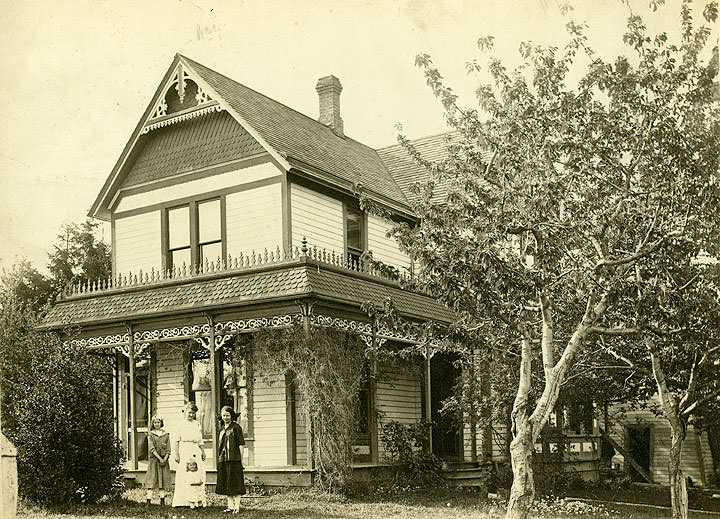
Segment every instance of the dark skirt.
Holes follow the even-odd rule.
[[[246,489],[244,481],[244,475],[242,461],[227,461],[218,463],[217,474],[216,494],[232,496],[246,494]]]

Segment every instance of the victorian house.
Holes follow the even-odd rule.
[[[312,119],[181,55],[177,54],[92,206],[90,216],[111,222],[113,277],[70,289],[50,312],[42,328],[68,334],[68,339],[113,359],[116,431],[125,448],[128,478],[144,472],[149,417],[162,414],[170,431],[181,418],[186,401],[196,401],[208,448],[215,449],[216,414],[221,404],[230,403],[240,412],[247,441],[245,452],[246,473],[264,484],[307,485],[313,476],[310,432],[296,404],[301,397],[284,373],[260,375],[250,366],[231,363],[234,340],[239,334],[300,324],[352,330],[369,343],[412,342],[418,340],[375,327],[361,307],[368,302],[381,306],[390,297],[399,316],[411,321],[451,322],[453,313],[423,291],[410,288],[415,266],[388,234],[393,221],[413,223],[409,186],[420,174],[398,146],[377,151],[345,135],[340,110],[341,83],[333,75],[318,80],[319,120]],[[375,366],[361,400],[367,422],[359,430],[353,448],[358,467],[383,464],[384,448],[377,434],[383,422],[394,420],[409,424],[435,415],[439,402],[449,394],[454,367],[448,362],[424,360],[416,371],[381,365]],[[448,428],[434,431],[436,453],[457,460],[475,460],[482,432],[470,438],[470,423],[461,431]],[[372,252],[372,258],[396,269],[400,276],[387,277],[364,266],[363,254]],[[361,210],[359,194],[383,210],[383,217]]]

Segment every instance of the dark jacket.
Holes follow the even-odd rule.
[[[245,445],[243,431],[240,425],[232,421],[227,429],[223,425],[219,432],[218,445],[218,462],[235,461],[242,461],[241,446]]]

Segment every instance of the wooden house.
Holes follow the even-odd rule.
[[[396,147],[377,151],[345,135],[340,110],[341,83],[333,75],[318,80],[319,121],[306,116],[181,55],[176,55],[92,206],[90,216],[111,222],[113,277],[74,288],[57,302],[41,328],[48,330],[74,330],[68,339],[114,359],[114,405],[117,433],[125,448],[128,478],[142,473],[147,458],[146,439],[149,417],[162,414],[170,431],[181,418],[186,401],[196,401],[208,448],[215,449],[216,414],[222,404],[230,402],[241,414],[247,441],[245,456],[248,475],[267,485],[308,485],[313,472],[308,429],[296,404],[301,397],[283,373],[258,374],[251,365],[238,368],[229,362],[235,336],[262,328],[327,326],[357,332],[369,343],[413,342],[417,339],[375,328],[361,307],[366,301],[380,305],[390,297],[399,315],[408,320],[450,322],[453,314],[431,296],[364,268],[361,256],[366,251],[410,280],[414,266],[387,234],[392,221],[360,209],[360,193],[398,221],[413,222],[409,185],[417,179],[405,169]],[[452,363],[426,360],[416,371],[380,365],[370,375],[365,399],[367,422],[353,447],[358,465],[383,465],[384,450],[377,433],[384,420],[411,423],[434,414],[453,377]],[[438,453],[457,460],[474,459],[480,434],[466,423],[465,432],[434,430]]]

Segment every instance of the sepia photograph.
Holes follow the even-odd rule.
[[[720,517],[720,80],[718,2],[705,0],[6,0],[0,13],[0,92],[4,100],[0,128],[0,519],[207,518],[238,514],[249,518],[380,519],[701,518]]]

